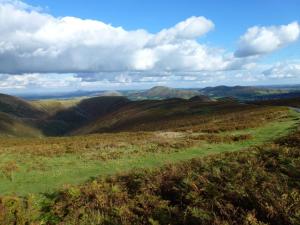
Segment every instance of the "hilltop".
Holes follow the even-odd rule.
[[[176,89],[163,86],[156,86],[152,88],[151,89],[135,93],[129,95],[129,98],[134,99],[161,99],[178,98],[187,99],[191,98],[195,96],[199,96],[203,95],[199,92],[200,91],[194,90]],[[205,96],[205,98],[208,102],[210,100],[209,98]]]

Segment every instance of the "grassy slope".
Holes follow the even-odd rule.
[[[210,117],[214,115],[216,116],[238,112],[253,111],[258,106],[249,105],[245,105],[233,102],[204,102],[201,100],[192,100],[170,99],[168,100],[159,101],[153,100],[140,101],[132,102],[122,107],[109,114],[103,116],[98,119],[76,129],[70,133],[74,135],[78,135],[94,133],[122,131],[145,131],[168,130],[181,129],[190,123],[192,128],[196,124],[203,124],[201,121],[204,115]]]
[[[160,99],[177,98],[188,99],[192,97],[200,95],[200,94],[201,93],[196,90],[185,90],[177,89],[161,86],[157,86],[142,92],[140,92],[129,95],[129,98],[134,99]],[[209,98],[205,96],[203,96],[203,98],[206,97],[204,98],[208,101],[210,100]]]
[[[26,122],[26,120],[8,115],[8,114],[0,112],[0,137],[42,137],[43,135],[41,131],[33,126],[30,122]]]
[[[61,110],[65,110],[66,109],[74,106],[78,104],[83,98],[75,98],[71,99],[65,99],[67,100],[55,99],[37,100],[31,101],[30,103],[36,108],[42,111],[44,111],[51,115],[52,115]]]
[[[49,203],[39,215],[46,221],[51,221],[55,224],[73,225],[78,224],[112,224],[121,225],[142,224],[146,225],[163,224],[180,225],[184,224],[223,225],[296,225],[300,224],[300,185],[299,180],[300,158],[300,132],[296,131],[286,137],[280,139],[280,143],[272,143],[242,151],[215,155],[191,160],[173,165],[165,166],[159,169],[134,171],[120,176],[112,176],[105,179],[97,179],[80,186],[68,187],[47,197]],[[33,207],[29,207],[26,211],[21,212],[15,217],[19,218],[26,213],[26,218],[35,218],[30,216]],[[21,201],[15,200],[15,207],[19,205]],[[32,198],[26,202],[31,206]],[[11,209],[3,212],[17,212]]]
[[[63,131],[63,135],[64,134],[82,126],[95,120],[95,119],[111,112],[125,104],[129,101],[127,98],[120,96],[105,96],[101,97],[96,97],[84,99],[76,104],[72,107],[67,108],[64,110],[59,111],[47,119],[51,120],[55,120],[62,121],[67,125],[66,128],[68,129],[62,128],[58,131]]]
[[[17,172],[13,173],[12,181],[0,176],[1,187],[0,185],[0,193],[4,195],[13,193],[24,194],[42,192],[47,192],[60,187],[66,184],[75,184],[83,182],[89,178],[94,176],[120,173],[137,168],[151,168],[164,165],[164,164],[176,162],[210,154],[223,152],[240,150],[254,145],[258,145],[288,133],[295,125],[299,116],[296,112],[291,112],[291,116],[282,121],[272,122],[267,124],[263,127],[242,131],[253,135],[253,139],[229,144],[205,144],[200,147],[195,147],[182,150],[177,152],[167,153],[146,153],[139,156],[130,157],[130,155],[114,160],[102,161],[80,159],[75,155],[69,154],[59,157],[52,157],[48,158],[38,157],[28,157],[20,155],[2,155],[1,159],[2,163],[12,160],[24,162]],[[42,165],[43,169],[27,171],[29,167],[35,166],[38,164]]]
[[[8,95],[0,94],[0,137],[39,137],[43,136],[42,132],[38,129],[36,125],[36,121],[48,115],[43,111],[35,107],[28,102],[22,99],[12,96]]]
[[[40,137],[42,134],[46,136],[58,136],[62,135],[76,127],[76,128],[114,109],[113,107],[118,107],[118,104],[124,104],[128,101],[125,97],[112,96],[114,97],[109,96],[88,98],[77,98],[65,100],[54,99],[44,100],[28,101],[12,96],[0,94],[0,136],[31,137]]]
[[[0,112],[6,113],[15,116],[23,118],[40,118],[45,116],[44,112],[36,108],[28,102],[22,99],[13,96],[2,94],[0,94]]]

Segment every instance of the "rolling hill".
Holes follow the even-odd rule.
[[[102,97],[96,97],[84,99],[70,107],[64,109],[59,111],[47,118],[48,124],[47,126],[43,126],[42,128],[46,134],[51,135],[60,135],[65,134],[73,130],[92,122],[98,118],[115,110],[127,104],[129,101],[126,97],[112,96],[104,96]],[[54,127],[49,134],[48,130],[50,127]]]
[[[108,132],[133,131],[156,131],[160,130],[169,131],[185,129],[189,131],[189,127],[195,127],[196,123],[200,126],[201,120],[205,119],[205,115],[217,117],[222,114],[229,115],[234,111],[246,111],[249,109],[258,108],[268,105],[284,105],[284,103],[278,104],[266,102],[250,102],[246,104],[239,103],[238,99],[231,97],[225,97],[214,100],[202,95],[198,95],[189,99],[175,98],[160,100],[148,100],[132,101],[122,96],[104,96],[88,98],[79,98],[67,100],[44,100],[28,102],[21,99],[6,95],[2,95],[1,101],[2,107],[1,108],[0,129],[1,135],[16,136],[55,136],[78,135]],[[170,90],[163,87],[157,87],[147,92],[149,94],[166,93],[159,91],[166,90]]]
[[[54,99],[50,100],[27,101],[13,96],[1,94],[0,97],[0,136],[39,136],[43,135],[48,136],[57,136],[64,135],[74,129],[89,123],[101,116],[115,110],[129,102],[128,98],[115,96],[108,96],[88,98],[78,98],[66,100],[58,100]]]
[[[196,100],[171,99],[160,101],[150,101],[128,102],[111,110],[111,105],[116,105],[118,100],[97,98],[79,104],[86,106],[85,116],[104,118],[102,121],[92,120],[99,125],[120,115],[121,123],[112,126],[112,131],[127,131],[78,136],[41,138],[0,138],[0,184],[0,224],[165,224],[297,224],[299,207],[299,175],[296,171],[299,167],[299,132],[290,135],[287,139],[283,137],[296,130],[300,115],[286,107],[261,106],[225,101],[203,102]],[[107,106],[100,117],[94,114],[94,107],[104,100]]]
[[[101,97],[89,98],[73,101],[28,102],[20,100],[25,105],[30,105],[33,111],[42,112],[42,116],[28,119],[23,111],[13,110],[11,114],[0,112],[0,224],[188,224],[297,224],[299,199],[299,176],[296,172],[299,166],[299,113],[287,107],[275,106],[277,102],[271,104],[252,102],[241,103],[234,98],[228,97],[213,101],[208,101],[200,95],[187,99],[176,98],[161,100],[131,101],[124,97]],[[40,137],[40,135],[57,136],[59,137],[25,138],[18,137]]]
[[[72,131],[70,135],[78,135],[95,133],[129,131],[131,132],[136,131],[172,131],[189,130],[189,127],[194,127],[197,123],[200,127],[205,120],[205,116],[210,117],[214,115],[216,118],[221,115],[229,115],[233,112],[241,112],[256,108],[260,108],[260,106],[255,106],[251,104],[242,104],[236,101],[212,101],[208,102],[204,101],[200,98],[192,98],[188,100],[182,99],[148,100],[138,101],[133,101],[107,114],[103,115],[97,119]]]
[[[215,97],[234,97],[243,100],[249,100],[262,97],[268,98],[274,95],[282,94],[287,92],[286,90],[274,89],[261,87],[243,86],[218,86],[214,87],[207,87],[200,90],[201,93],[208,96]]]
[[[161,86],[157,86],[148,90],[131,94],[128,97],[131,99],[161,99],[178,98],[187,99],[191,98],[195,96],[199,96],[202,94],[196,90],[191,90],[177,89]],[[211,100],[207,97],[205,97],[207,101]]]
[[[46,116],[47,114],[43,111],[37,108],[36,108],[28,102],[22,99],[13,96],[2,94],[0,94],[0,112],[7,113],[11,115],[12,115],[23,118],[40,118]]]
[[[65,110],[76,105],[82,100],[85,98],[74,98],[72,99],[48,99],[36,100],[30,101],[30,104],[37,109],[44,112],[48,114],[48,116],[53,115],[60,111]]]
[[[105,91],[103,92],[102,92],[94,94],[96,96],[124,96],[121,92],[117,91]]]
[[[103,96],[87,98],[79,98],[64,100],[57,99],[45,100],[35,100],[30,102],[22,99],[7,95],[2,95],[1,102],[1,109],[5,115],[9,117],[12,122],[2,126],[1,132],[13,134],[13,132],[8,132],[9,129],[13,130],[13,126],[20,123],[25,128],[36,130],[38,135],[41,133],[47,136],[58,136],[72,134],[82,134],[100,132],[107,129],[114,130],[123,130],[127,127],[136,126],[139,124],[151,123],[151,121],[158,120],[170,119],[171,117],[197,113],[202,104],[211,102],[211,100],[205,96],[199,95],[195,96],[188,100],[177,98],[162,100],[131,101],[122,96]],[[191,95],[190,92],[161,87],[157,87],[148,91],[149,96],[159,95],[162,97],[181,96],[182,93]],[[20,136],[22,133],[15,135]],[[25,118],[28,121],[24,122]]]
[[[24,119],[9,115],[9,114],[4,113],[0,112],[0,137],[42,137],[43,135],[42,131],[41,131],[31,119]]]
[[[31,103],[19,98],[10,95],[0,94],[0,136],[11,137],[39,137],[43,136],[43,133],[38,126],[38,121],[46,118],[48,114],[44,111],[34,107]]]

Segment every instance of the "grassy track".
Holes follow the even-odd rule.
[[[3,195],[15,193],[21,195],[25,195],[29,193],[36,193],[52,191],[66,184],[77,184],[88,180],[89,178],[101,175],[107,175],[125,172],[133,169],[144,168],[152,168],[164,165],[164,164],[171,163],[217,153],[241,150],[253,146],[262,144],[280,136],[287,134],[296,124],[299,118],[299,114],[291,111],[291,116],[282,121],[271,122],[262,127],[240,131],[238,133],[244,133],[251,134],[253,138],[244,141],[236,142],[229,144],[224,143],[218,144],[204,144],[199,147],[195,147],[181,150],[176,152],[166,153],[144,153],[140,155],[132,156],[129,154],[119,159],[104,161],[90,160],[82,159],[75,155],[69,154],[57,157],[34,157],[18,155],[8,154],[1,156],[0,163],[6,161],[13,160],[27,163],[22,163],[18,170],[11,175],[11,180],[4,176],[0,176],[0,193]],[[29,167],[33,167],[38,164],[44,169],[34,169],[28,170]]]

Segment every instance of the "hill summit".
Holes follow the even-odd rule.
[[[189,99],[196,96],[200,96],[202,95],[199,91],[195,90],[187,89],[178,89],[162,86],[157,86],[145,91],[132,94],[130,97],[134,99],[163,99],[176,98]]]

